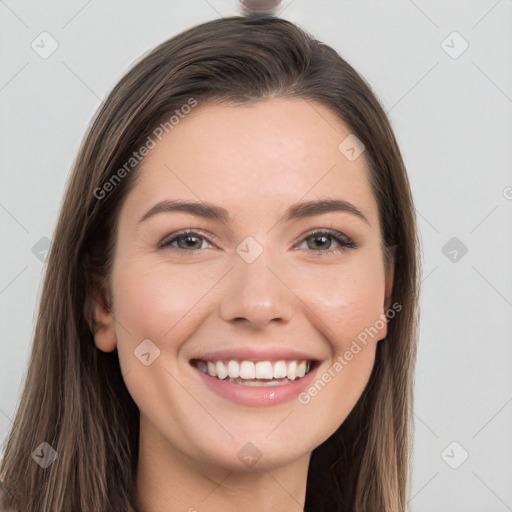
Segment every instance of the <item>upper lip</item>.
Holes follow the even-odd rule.
[[[317,361],[318,359],[309,354],[299,350],[281,347],[270,348],[254,347],[235,348],[223,349],[212,351],[205,351],[190,359],[193,360],[213,361],[228,360],[269,361],[290,360],[296,360]]]

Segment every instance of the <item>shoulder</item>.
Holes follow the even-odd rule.
[[[17,508],[15,508],[15,500],[13,495],[9,488],[2,482],[0,480],[0,512],[19,512]]]

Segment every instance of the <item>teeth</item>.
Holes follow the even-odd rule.
[[[238,378],[240,373],[240,366],[238,362],[231,359],[228,363],[228,376],[231,378]]]
[[[255,366],[253,362],[249,361],[242,361],[240,367],[241,369],[239,377],[243,379],[254,379],[255,377]]]
[[[223,362],[219,361],[215,364],[215,368],[216,376],[221,379],[225,379],[228,375],[228,372]]]
[[[304,376],[306,372],[306,361],[301,361],[297,366],[296,373],[296,377],[299,378],[304,377]]]
[[[276,386],[280,384],[282,382],[275,380],[270,380],[264,383],[260,381],[252,380],[243,380],[235,383],[247,386],[259,387],[263,386],[265,387],[272,386]]]
[[[296,377],[296,372],[297,362],[295,361],[293,361],[288,365],[287,370],[287,378],[290,380],[294,380]]]
[[[207,373],[207,368],[209,368],[209,365],[213,363],[208,362],[208,364],[203,361],[199,361],[197,364],[197,366],[199,369],[205,373]],[[215,376],[215,373],[212,374],[208,372],[210,375]]]
[[[273,374],[274,378],[278,379],[279,378],[283,378],[287,376],[287,366],[285,361],[278,361],[274,363],[273,368]]]
[[[255,364],[255,377],[258,379],[266,379],[268,380],[273,379],[273,370],[272,365],[270,361],[260,361]]]
[[[229,381],[235,379],[248,381],[259,379],[271,381],[278,379],[287,379],[292,381],[296,379],[304,377],[310,369],[311,362],[307,361],[288,361],[282,360],[273,362],[269,361],[259,361],[255,362],[246,360],[240,361],[235,360],[223,361],[203,361],[201,360],[196,363],[197,368],[210,376]],[[246,385],[259,385],[255,382],[245,382]]]

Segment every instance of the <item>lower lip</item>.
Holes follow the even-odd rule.
[[[221,396],[241,405],[252,406],[268,406],[283,403],[291,400],[297,398],[300,393],[310,386],[318,367],[318,362],[315,367],[303,377],[290,383],[272,386],[249,386],[228,382],[206,374],[194,366],[191,367],[197,372],[204,383],[215,393]]]

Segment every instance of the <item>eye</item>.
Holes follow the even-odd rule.
[[[159,248],[170,247],[180,250],[190,251],[194,251],[203,249],[201,241],[206,241],[207,239],[200,234],[194,231],[189,230],[186,230],[173,234],[163,240],[159,244]],[[172,245],[177,242],[178,246]]]
[[[339,253],[346,249],[352,248],[356,248],[356,244],[350,239],[341,233],[334,230],[324,229],[311,232],[303,241],[302,243],[306,242],[307,248],[319,253]],[[181,250],[191,252],[195,252],[205,248],[202,242],[208,243],[208,239],[199,233],[191,230],[184,230],[168,236],[159,243],[159,248],[171,247],[173,249]],[[341,250],[330,250],[333,239],[341,248]],[[308,243],[309,240],[313,240],[313,243]]]
[[[325,229],[323,230],[318,230],[311,233],[304,239],[303,243],[306,242],[308,248],[313,250],[314,252],[325,253],[339,253],[347,249],[356,248],[356,244],[350,239],[338,231]],[[342,250],[330,250],[333,240],[341,246]],[[308,240],[313,240],[313,243],[308,243]]]

